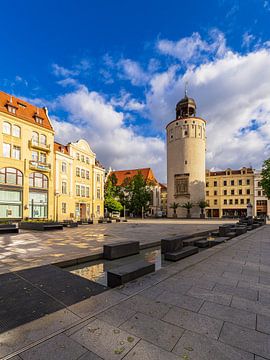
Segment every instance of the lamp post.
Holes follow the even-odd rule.
[[[252,210],[253,208],[252,204],[249,202],[247,205],[247,217],[252,218],[253,216]]]
[[[57,223],[58,221],[58,200],[60,193],[59,192],[55,192],[56,204],[55,210],[56,208],[55,213],[56,211],[55,218]]]

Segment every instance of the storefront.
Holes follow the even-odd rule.
[[[33,218],[46,219],[48,218],[48,180],[47,176],[41,173],[34,172],[30,174],[29,179],[29,218]]]
[[[22,172],[14,168],[2,168],[0,171],[0,219],[22,219],[22,201],[23,187],[22,189],[23,181],[23,176]]]

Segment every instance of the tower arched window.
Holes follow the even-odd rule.
[[[35,173],[31,173],[29,177],[29,186],[35,188],[48,189],[48,177],[45,175],[41,173],[33,172]]]
[[[15,138],[16,137],[20,138],[21,136],[21,128],[19,126],[15,125],[13,125],[12,130],[12,134]]]
[[[43,134],[41,134],[40,137],[40,142],[42,145],[46,145],[47,141],[47,137]]]
[[[39,142],[39,134],[36,132],[32,132],[32,141],[34,144],[38,144]]]
[[[23,176],[22,172],[14,168],[10,168],[6,167],[7,168],[2,168],[0,171],[0,184],[15,185],[22,186],[23,182]]]
[[[11,135],[11,124],[8,122],[3,122],[3,134],[10,135]]]

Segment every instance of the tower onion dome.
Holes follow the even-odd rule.
[[[194,99],[187,96],[187,92],[185,92],[185,97],[178,102],[176,106],[176,119],[191,117],[197,116],[196,115],[196,104]]]

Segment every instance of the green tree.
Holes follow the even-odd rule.
[[[117,179],[114,173],[112,176],[108,177],[107,181],[105,185],[105,190],[104,203],[105,207],[109,212],[116,211],[120,211],[124,208],[118,200],[119,196],[118,193],[118,189],[116,185],[117,183]]]
[[[144,211],[148,211],[149,205],[151,198],[151,192],[148,185],[140,171],[139,173],[133,177],[129,182],[127,182],[123,189],[123,190],[127,195],[127,200],[129,204],[129,210],[136,215],[142,214],[142,208],[144,208]]]
[[[205,200],[201,200],[200,202],[199,200],[198,206],[200,207],[201,211],[201,218],[203,218],[205,216],[204,211],[204,210],[208,205],[208,204]]]
[[[170,204],[170,208],[173,209],[173,217],[175,217],[176,219],[177,215],[176,211],[179,206],[179,203],[174,202]]]
[[[261,174],[262,175],[261,184],[262,187],[268,199],[270,199],[270,159],[268,159],[264,161]]]
[[[187,218],[190,218],[191,216],[190,211],[193,207],[194,205],[193,203],[188,201],[189,202],[187,202],[182,205],[181,206],[181,207],[186,209],[187,211]]]
[[[117,211],[121,212],[123,209],[123,207],[121,203],[114,198],[112,197],[108,197],[110,198],[105,198],[105,206],[109,212],[116,211]]]

